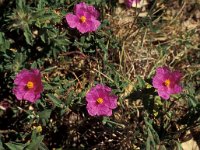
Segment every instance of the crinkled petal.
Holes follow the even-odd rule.
[[[41,76],[37,76],[37,77],[34,83],[35,85],[35,89],[33,90],[37,93],[39,93],[43,92],[44,88],[43,90],[43,85],[41,80]]]
[[[15,88],[14,86],[13,92],[18,100],[22,100],[24,95],[27,91],[24,87],[25,86],[16,86]]]
[[[154,88],[160,88],[162,85],[165,79],[161,78],[158,76],[154,76],[152,82]]]
[[[179,82],[181,79],[183,75],[181,75],[183,74],[178,71],[174,71],[173,73],[172,71],[172,76],[175,81]]]
[[[96,8],[92,6],[88,6],[88,12],[92,15],[97,19],[99,16],[99,12],[95,9]]]
[[[114,95],[113,95],[109,97],[109,108],[114,109],[117,107],[117,101],[118,97]]]
[[[35,93],[35,101],[34,102],[39,99],[40,99],[41,95],[41,93]]]
[[[104,105],[98,105],[98,110],[97,115],[100,116],[111,116],[112,114],[112,110],[108,107],[107,107]]]
[[[165,66],[164,67],[160,67],[156,69],[156,74],[162,74],[160,75],[165,74],[170,74],[171,72],[169,68]]]
[[[43,84],[41,83],[37,83],[35,86],[34,91],[35,93],[39,93],[43,92],[44,88],[43,90]]]
[[[82,34],[86,33],[90,31],[90,25],[86,23],[81,23],[77,24],[77,27],[78,31],[82,33]]]
[[[182,87],[181,86],[176,84],[175,86],[174,84],[173,91],[172,89],[171,94],[177,94],[181,92],[182,92]]]
[[[83,11],[88,13],[97,19],[99,17],[99,13],[95,8],[95,7],[91,5],[88,5],[84,2],[80,2],[82,3],[77,4],[75,7],[74,11],[76,15],[79,15],[81,10],[82,11]]]
[[[108,110],[106,115],[109,116],[113,115],[112,114],[112,110],[110,109]]]
[[[98,84],[95,86],[95,90],[102,90],[108,92],[109,93],[113,90],[111,88],[102,84]]]
[[[98,109],[95,105],[87,104],[87,106],[86,107],[89,114],[89,115],[93,116],[97,115]]]
[[[19,72],[14,81],[15,84],[18,85],[25,86],[29,80],[30,81],[35,82],[35,81],[38,77],[41,81],[41,76],[39,71],[38,69],[34,69],[28,70],[24,69],[20,72]]]
[[[165,91],[158,90],[158,95],[162,98],[166,100],[170,98],[170,94]]]
[[[80,10],[85,11],[87,11],[87,6],[85,2],[81,2],[78,4],[76,4],[75,8],[74,6],[74,11],[76,15],[78,14]]]
[[[90,19],[92,16],[90,13],[83,9],[79,9],[76,14],[77,17],[79,18],[83,16],[84,16],[88,19]]]
[[[15,78],[14,83],[17,85],[24,83],[25,82],[24,78],[25,80],[28,75],[29,77],[30,72],[28,70],[24,69],[18,73]]]
[[[77,16],[70,13],[66,15],[66,20],[68,24],[71,28],[73,28],[78,27],[76,26],[81,23],[79,23],[79,18]]]
[[[89,102],[96,102],[96,101],[99,97],[98,92],[96,90],[92,89],[86,94],[86,101]]]
[[[170,75],[171,76],[169,68],[165,67],[160,67],[156,69],[156,74],[153,78],[153,82],[152,83],[154,88],[160,88],[165,80],[169,79]]]
[[[35,93],[32,91],[30,90],[28,91],[24,94],[23,99],[28,101],[31,102],[35,102],[37,100],[36,97]]]
[[[101,23],[99,23],[101,22],[95,19],[93,19],[92,18],[91,23],[88,24],[92,25],[90,27],[90,32],[95,31],[97,30]]]

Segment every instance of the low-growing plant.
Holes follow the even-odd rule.
[[[198,130],[200,124],[199,115],[200,110],[199,93],[199,72],[198,67],[199,49],[189,37],[198,32],[194,29],[177,37],[172,37],[177,41],[160,41],[156,34],[162,35],[164,20],[157,12],[161,5],[167,7],[167,2],[159,1],[149,2],[148,6],[144,6],[142,0],[139,8],[139,1],[126,1],[129,6],[121,5],[116,1],[98,0],[73,1],[69,0],[33,0],[29,1],[21,0],[14,1],[0,1],[0,61],[0,141],[0,150],[10,150],[83,149],[145,149],[149,150],[160,149],[182,149],[181,144],[188,131],[195,140],[199,140],[194,134],[194,130]],[[116,29],[112,29],[114,22],[108,15],[116,17],[114,12],[118,8],[125,10],[132,9],[135,18],[131,25],[131,29],[127,28],[126,35],[117,36]],[[148,50],[152,47],[156,49],[149,52],[152,58],[143,58],[144,49]],[[143,6],[147,12],[145,17],[140,16]],[[144,60],[150,60],[154,59],[153,63],[144,64]],[[186,48],[182,52],[176,51],[176,47]],[[186,61],[191,70],[184,70]],[[130,48],[123,42],[129,42],[133,44]],[[147,69],[146,74],[139,74],[143,69]],[[141,57],[135,58],[134,54],[141,53]],[[159,40],[145,39],[153,36]],[[141,64],[135,63],[136,59],[141,60]],[[130,37],[137,41],[136,45]],[[171,27],[174,22],[170,22]],[[195,54],[191,50],[196,50]],[[170,48],[174,51],[169,52]]]

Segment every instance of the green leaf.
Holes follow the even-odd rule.
[[[15,72],[19,72],[18,71],[22,65],[25,60],[27,56],[23,53],[16,53],[15,56],[15,58],[13,62],[13,69]]]
[[[37,7],[39,9],[41,9],[45,7],[46,1],[42,0],[39,0]]]
[[[4,33],[0,32],[0,51],[5,52],[5,50],[10,48],[10,42],[9,41],[5,39]]]
[[[26,145],[24,144],[12,142],[8,142],[10,143],[5,143],[6,145],[9,149],[10,150],[23,150],[24,149]]]
[[[32,45],[33,43],[33,39],[31,31],[29,27],[28,26],[27,24],[24,29],[24,34],[26,41],[29,45]]]
[[[49,85],[51,84],[45,83],[44,84],[44,88],[45,90],[49,90],[53,89],[53,86]]]
[[[49,119],[52,111],[51,109],[46,109],[46,110],[39,112],[38,113],[39,117],[42,119]]]
[[[39,148],[39,150],[49,150],[47,146],[43,143],[40,143]]]
[[[39,150],[40,144],[41,144],[43,139],[44,139],[44,136],[40,136],[36,137],[35,139],[32,139],[31,143],[25,148],[28,150]],[[15,150],[16,150],[16,149],[15,148]]]
[[[146,143],[146,150],[151,150],[150,147],[150,138],[148,136]]]
[[[194,96],[188,94],[186,95],[188,99],[189,106],[194,108],[195,107],[197,106],[198,102],[197,98],[196,100]]]
[[[46,94],[49,99],[53,102],[55,106],[60,107],[62,107],[62,102],[56,97],[52,94]]]
[[[25,5],[25,0],[16,0],[17,9],[23,9]]]
[[[139,88],[142,89],[146,87],[144,79],[143,80],[140,76],[136,76],[138,83]]]

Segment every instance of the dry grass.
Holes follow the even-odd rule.
[[[109,16],[109,18],[112,22],[112,26],[116,35],[121,41],[123,45],[122,51],[120,53],[120,70],[132,81],[137,75],[141,75],[144,77],[151,77],[153,72],[157,66],[164,65],[170,66],[180,70],[187,74],[192,72],[194,73],[198,71],[199,65],[199,41],[200,15],[199,17],[200,9],[200,2],[188,2],[184,1],[181,5],[176,1],[172,1],[165,4],[158,2],[150,15],[148,5],[142,8],[128,10],[120,7],[117,8],[113,16]],[[189,59],[195,60],[194,62],[190,62]]]
[[[196,90],[196,96],[198,100],[200,93],[199,88],[200,82],[199,74],[200,62],[200,1],[182,1],[182,3],[178,3],[178,1],[169,1],[165,3],[167,4],[158,2],[149,14],[151,8],[149,4],[141,8],[137,8],[127,9],[122,6],[117,7],[113,15],[108,16],[115,34],[118,38],[123,46],[121,51],[119,53],[119,57],[120,63],[119,70],[122,75],[129,80],[131,84],[127,88],[122,96],[125,96],[131,93],[133,89],[133,84],[137,82],[136,77],[141,76],[145,79],[152,77],[156,68],[165,65],[178,70],[184,73],[184,84],[186,85],[190,82]],[[188,110],[187,109],[185,103],[176,102],[174,106],[169,109],[176,109],[176,116],[183,117]],[[135,108],[138,112],[138,119],[141,114],[140,109],[143,105],[140,99],[131,104],[129,100],[124,100],[128,111],[128,109]],[[189,139],[194,138],[199,146],[199,138],[195,138],[194,132],[192,132]],[[183,133],[178,140],[183,141],[187,138],[186,133]],[[174,126],[176,126],[176,130],[183,128],[177,125],[175,119]],[[199,126],[196,131],[199,133]],[[122,119],[126,118],[123,114]],[[127,119],[132,117],[128,116]]]

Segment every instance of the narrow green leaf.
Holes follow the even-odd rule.
[[[17,9],[23,9],[23,8],[25,5],[25,0],[16,0]]]
[[[29,27],[27,26],[29,25],[25,26],[24,30],[24,34],[26,41],[29,45],[32,45],[33,43],[33,39],[31,31]]]
[[[39,148],[39,150],[49,150],[47,146],[43,143],[40,143]]]
[[[138,83],[139,88],[141,89],[145,88],[145,83],[144,78],[143,80],[140,76],[136,76]]]
[[[62,106],[62,102],[52,94],[46,94],[49,99],[53,102],[55,106],[60,107]]]
[[[10,143],[5,143],[6,145],[9,149],[10,150],[23,150],[24,149],[26,145],[24,144],[12,142],[8,142]]]
[[[150,138],[148,136],[146,143],[146,150],[151,150],[150,147]]]

